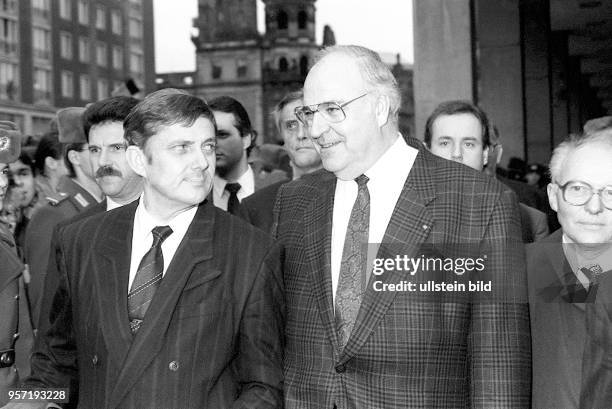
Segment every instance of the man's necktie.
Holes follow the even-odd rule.
[[[586,267],[584,267],[580,268],[581,272],[590,280],[591,284],[597,284],[599,280],[599,276],[603,273],[603,270],[600,265],[596,264]]]
[[[369,231],[370,199],[367,183],[369,179],[364,174],[355,179],[358,185],[358,193],[349,220],[343,250],[338,284],[335,302],[335,318],[340,347],[344,349],[350,337],[358,313],[366,283],[366,273],[367,247]]]
[[[238,191],[241,189],[241,185],[238,183],[227,183],[225,188],[230,194],[228,202],[227,211],[230,213],[235,215],[238,214],[238,210],[240,205],[240,202],[237,196]]]
[[[169,226],[158,226],[152,229],[153,241],[152,246],[143,257],[140,263],[128,295],[128,316],[130,320],[130,326],[132,333],[136,333],[142,322],[155,293],[161,282],[164,264],[163,254],[161,246],[163,242],[173,231]]]

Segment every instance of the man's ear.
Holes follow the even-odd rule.
[[[49,168],[49,169],[56,170],[58,166],[58,160],[55,159],[52,157],[50,156],[46,156],[44,162],[45,160],[45,166]],[[59,160],[63,160],[64,159],[59,159]]]
[[[488,164],[489,156],[489,147],[485,147],[482,154],[483,156],[483,167],[484,167]]]
[[[245,150],[249,148],[254,141],[256,137],[256,134],[250,132],[241,137],[243,146],[243,150]]]
[[[70,162],[72,164],[76,166],[80,166],[81,163],[79,154],[80,153],[75,150],[70,150],[67,154],[68,159]]]
[[[381,127],[388,123],[390,115],[390,104],[389,97],[385,95],[377,95],[375,110],[377,121],[378,126]]]
[[[558,210],[558,197],[557,193],[559,188],[557,184],[551,183],[547,184],[547,193],[548,199],[551,209],[553,209],[556,213]]]
[[[149,161],[144,151],[136,146],[132,145],[127,147],[126,152],[126,157],[128,164],[133,171],[137,174],[143,177],[146,176],[146,165]]]

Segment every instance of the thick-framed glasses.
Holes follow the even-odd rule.
[[[581,206],[585,204],[596,194],[600,196],[603,206],[607,209],[612,210],[612,186],[606,186],[600,189],[594,189],[592,186],[585,182],[577,181],[569,181],[562,185],[557,184],[562,191],[563,199],[569,204],[575,206]]]
[[[342,121],[347,117],[343,109],[345,107],[349,104],[367,95],[367,92],[359,96],[341,104],[334,101],[324,102],[308,106],[300,106],[295,108],[294,112],[299,121],[309,128],[312,124],[315,112],[320,113],[324,119],[330,123],[337,123]]]

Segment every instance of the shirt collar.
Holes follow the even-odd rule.
[[[149,213],[145,207],[142,194],[141,194],[135,216],[135,226],[142,235],[144,237],[151,233],[152,229],[157,226],[167,225],[171,227],[174,235],[183,236],[187,230],[197,211],[198,206],[193,206],[177,214],[171,219],[168,221],[161,221]]]
[[[241,184],[241,189],[245,189],[248,191],[254,191],[254,173],[250,165],[248,165],[247,169],[235,182]],[[228,181],[222,178],[215,173],[213,180],[213,186],[214,192],[217,197],[221,197],[224,193]]]
[[[106,211],[109,211],[120,207],[124,205],[113,200],[109,197],[107,195],[106,200]]]

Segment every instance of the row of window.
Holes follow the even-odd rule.
[[[276,22],[278,30],[284,30],[288,29],[289,21],[289,17],[288,13],[281,9],[276,14]],[[302,10],[298,12],[297,17],[298,29],[302,30],[307,28],[308,16],[306,11]]]
[[[60,56],[65,59],[70,60],[73,58],[73,39],[71,34],[67,32],[60,32]],[[83,37],[79,37],[78,50],[78,58],[80,62],[87,63],[90,61],[90,42],[89,38]],[[107,44],[99,41],[96,45],[96,64],[103,67],[107,67]],[[120,46],[112,46],[112,68],[119,70],[123,69],[123,48]],[[137,66],[130,68],[133,70],[139,70]]]
[[[121,35],[123,31],[123,27],[122,14],[120,10],[114,9],[110,11],[111,29],[113,34]],[[78,0],[77,10],[78,12],[78,22],[83,25],[90,25],[90,18],[89,3],[85,0]],[[99,30],[106,30],[107,25],[106,12],[106,8],[102,5],[95,5],[95,27]],[[137,18],[130,17],[128,26],[130,38],[142,39],[143,34],[142,25],[142,21]],[[59,0],[59,13],[61,18],[68,20],[72,19],[72,0]]]

